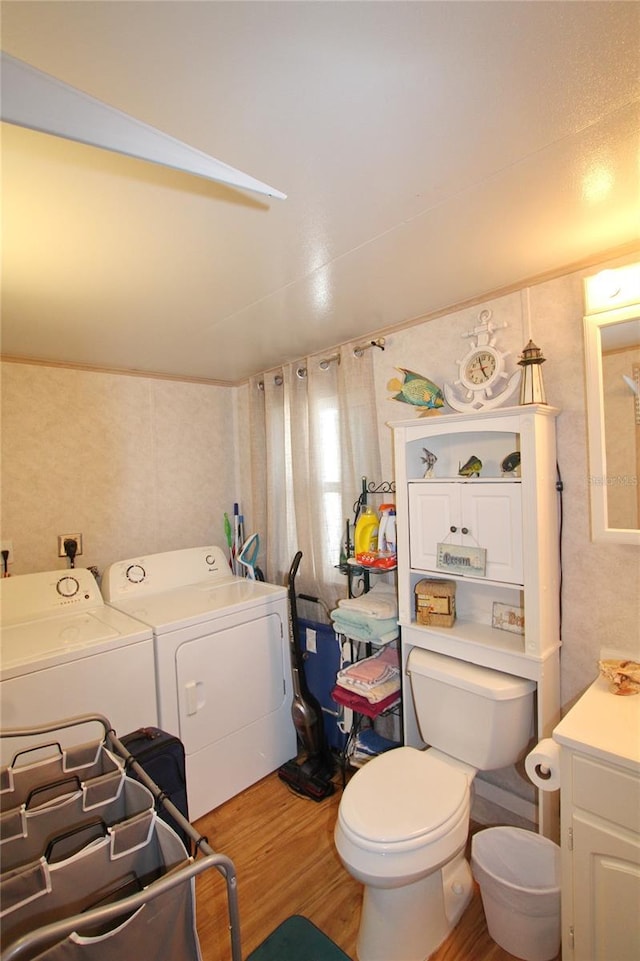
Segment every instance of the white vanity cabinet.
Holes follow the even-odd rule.
[[[402,656],[404,668],[413,646],[428,649],[535,681],[537,688],[535,738],[549,737],[560,716],[559,663],[560,634],[559,619],[559,537],[555,421],[558,411],[546,405],[530,405],[464,414],[439,415],[393,423],[397,519],[399,619],[402,630]],[[416,622],[415,585],[426,576],[455,580],[457,617],[452,627],[426,626]],[[540,831],[556,840],[558,833],[557,797],[538,792]],[[405,670],[403,693],[404,740],[408,745],[422,746]],[[442,568],[443,555],[475,551],[484,551],[484,567],[472,564],[472,573]],[[494,627],[494,614],[506,608],[513,614],[512,622],[520,621],[524,612],[524,634]],[[479,477],[460,476],[459,469],[473,457],[483,462]],[[502,468],[505,459],[516,452],[520,458],[519,470],[506,473]],[[424,477],[430,454],[436,458],[430,477]]]
[[[616,696],[610,692],[608,682],[599,677],[556,728],[553,735],[561,750],[562,943],[564,961],[636,961],[640,956],[640,696]]]

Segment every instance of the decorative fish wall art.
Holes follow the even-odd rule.
[[[390,380],[387,385],[388,390],[398,392],[390,399],[409,404],[420,409],[420,416],[430,415],[438,412],[444,405],[444,397],[441,389],[426,377],[413,371],[402,368],[396,368],[403,376],[402,380],[395,377]]]

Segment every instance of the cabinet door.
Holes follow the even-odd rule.
[[[522,524],[521,515],[521,485],[516,483],[467,483],[454,481],[409,484],[409,513],[410,565],[413,569],[437,572],[437,544],[444,541],[458,545],[482,547],[486,550],[486,578],[507,583],[523,584]],[[462,528],[466,528],[468,533],[462,534]]]
[[[459,494],[458,485],[447,483],[409,484],[409,517],[410,567],[419,570],[436,571],[437,544],[452,536],[450,530],[451,526],[459,526]]]
[[[575,813],[573,819],[574,961],[636,961],[640,956],[640,839],[635,835],[586,815]]]
[[[469,483],[460,486],[461,500],[461,521],[469,532],[462,544],[475,544],[486,549],[486,576],[490,579],[518,584],[523,584],[522,519],[521,506],[521,487],[520,483],[478,484]]]

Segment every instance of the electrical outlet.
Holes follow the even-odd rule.
[[[2,540],[0,543],[0,550],[4,551],[8,551],[7,565],[12,565],[14,560],[13,553],[13,544],[11,540]]]
[[[58,557],[66,557],[67,555],[65,550],[64,543],[67,540],[75,540],[77,545],[76,556],[81,555],[83,551],[82,534],[75,533],[71,534],[58,535]]]

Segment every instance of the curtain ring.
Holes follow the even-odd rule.
[[[299,366],[296,371],[296,374],[298,378],[303,379],[307,377],[307,368],[303,366]]]
[[[326,358],[319,362],[319,367],[322,371],[329,369],[330,365],[334,362],[340,363],[340,354],[335,354],[327,358]]]
[[[274,383],[277,387],[282,386],[283,382],[284,382],[283,379],[282,375],[276,375],[274,378]]]

